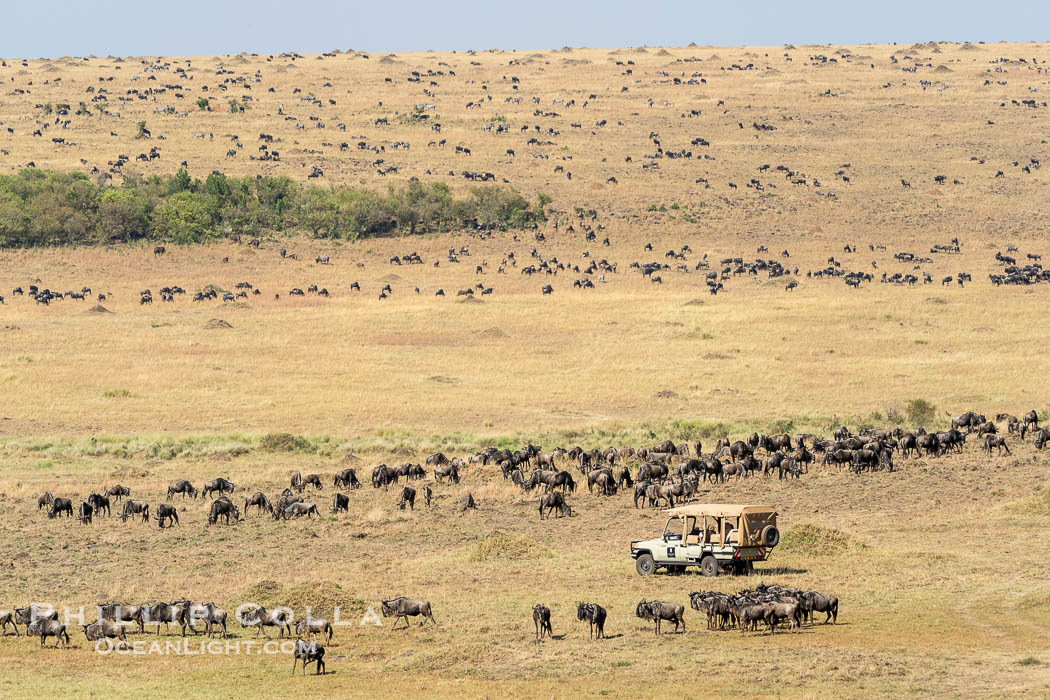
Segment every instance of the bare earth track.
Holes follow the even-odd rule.
[[[75,628],[71,650],[39,650],[38,639],[0,639],[4,695],[88,695],[118,681],[125,692],[209,697],[288,694],[623,695],[675,692],[670,675],[700,695],[1024,695],[1050,693],[1047,453],[1009,436],[1013,456],[987,456],[972,438],[962,455],[898,460],[898,471],[859,474],[816,465],[798,481],[758,477],[705,487],[700,500],[774,503],[788,537],[755,578],[637,577],[626,545],[660,530],[662,514],[631,508],[630,496],[570,495],[574,518],[538,520],[537,499],[501,479],[495,467],[469,466],[459,486],[435,486],[434,509],[396,510],[399,487],[350,491],[350,513],[329,517],[333,472],[352,465],[363,479],[380,463],[422,462],[433,450],[461,458],[485,445],[644,446],[666,437],[703,440],[707,450],[723,435],[909,425],[907,402],[923,398],[936,407],[927,428],[946,427],[949,413],[1047,411],[1050,394],[1044,351],[1048,283],[995,286],[988,278],[1007,267],[994,255],[1047,256],[1046,44],[932,44],[911,46],[621,49],[409,54],[6,61],[0,69],[0,171],[35,167],[108,173],[113,181],[175,171],[184,160],[192,176],[280,174],[326,186],[446,181],[462,195],[473,185],[460,172],[490,172],[528,197],[552,196],[552,218],[538,230],[328,242],[261,231],[259,248],[225,242],[152,254],[153,245],[0,251],[0,545],[0,608],[40,601],[77,606],[105,601],[212,600],[231,611],[242,601],[341,611],[355,624],[336,628],[325,678],[291,679],[287,656],[101,656]],[[89,527],[38,512],[35,497],[46,489],[79,500],[119,481],[156,507],[172,480],[228,477],[238,484],[235,503],[258,489],[272,497],[296,471],[321,473],[320,520],[277,522],[254,513],[235,526],[206,526],[206,505],[177,499],[182,526],[170,529],[102,517]],[[834,593],[843,601],[838,625],[805,627],[799,635],[706,631],[702,615],[686,609],[687,634],[657,636],[633,612],[641,597],[687,603],[692,589],[735,591],[761,581]],[[429,597],[440,625],[398,633],[355,623],[371,604],[397,595]],[[728,273],[718,296],[708,293],[704,256],[716,272],[725,258],[778,260],[791,276]],[[582,599],[608,607],[607,640],[593,643],[573,613]],[[90,300],[40,304],[10,291],[32,283],[58,290],[91,288]],[[262,292],[231,303],[189,301],[210,284],[231,291],[244,280]],[[536,645],[529,611],[540,601],[552,608],[554,639]],[[873,275],[854,290],[839,277],[809,278],[833,258],[844,269]],[[260,436],[283,431],[306,437],[294,452],[269,451]],[[603,280],[571,269],[604,258],[618,267]],[[557,275],[520,273],[541,258],[566,265]],[[258,160],[261,133],[272,135],[281,160]],[[655,285],[630,262],[668,263]],[[466,302],[455,292],[480,283],[494,292]],[[163,304],[157,290],[175,283],[190,293]],[[915,285],[882,284],[881,274],[917,274]],[[391,265],[390,257],[418,251],[424,265]],[[460,513],[455,503],[470,491],[478,512]],[[933,260],[918,265],[893,258],[903,250]],[[332,296],[287,294],[312,283]],[[71,104],[70,115],[43,114],[48,105]],[[115,173],[107,163],[122,153],[133,160]],[[147,121],[152,139],[134,139],[139,120]],[[930,253],[957,237],[959,252]],[[160,159],[135,161],[155,145]],[[684,261],[664,256],[687,245]]]

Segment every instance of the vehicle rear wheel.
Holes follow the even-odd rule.
[[[639,575],[646,576],[654,574],[656,566],[655,567],[655,562],[651,554],[646,553],[640,555],[636,560],[636,570]]]
[[[763,545],[768,548],[774,547],[779,544],[780,536],[779,530],[773,525],[768,525],[761,531],[761,541]]]
[[[700,564],[701,573],[705,576],[712,577],[717,576],[719,572],[719,566],[714,556],[708,556],[703,559]]]

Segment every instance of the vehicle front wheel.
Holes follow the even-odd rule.
[[[646,553],[639,556],[636,560],[636,570],[639,575],[646,576],[654,574],[656,566],[655,567],[655,562],[651,554]]]
[[[718,576],[719,571],[719,566],[714,556],[708,556],[701,561],[700,567],[702,575],[710,577]]]

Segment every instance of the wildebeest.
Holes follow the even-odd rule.
[[[73,508],[71,499],[61,497],[57,497],[52,500],[51,507],[48,513],[48,517],[53,519],[54,518],[61,513],[66,513],[69,518],[73,517]]]
[[[249,506],[255,506],[260,511],[266,510],[272,514],[273,512],[273,506],[262,492],[257,492],[245,500],[244,510],[246,516]]]
[[[447,463],[435,467],[433,471],[435,479],[438,483],[442,483],[442,479],[446,478],[457,485],[460,481],[460,477],[458,468],[455,464]]]
[[[171,500],[172,496],[177,493],[181,493],[184,498],[188,495],[195,499],[197,498],[199,491],[187,480],[179,480],[170,485],[167,492],[167,499]]]
[[[88,496],[87,502],[93,509],[96,514],[101,514],[101,511],[105,510],[107,516],[111,514],[110,498],[96,493],[93,493]]]
[[[837,622],[837,617],[839,602],[836,596],[822,594],[812,591],[807,591],[802,596],[806,610],[811,617],[813,611],[826,613],[825,625],[830,621],[835,625]]]
[[[550,608],[541,604],[536,604],[533,609],[533,617],[536,633],[536,640],[539,641],[545,634],[549,637],[552,637],[551,616]]]
[[[88,502],[82,502],[79,508],[78,519],[83,525],[88,525],[92,523],[93,508]]]
[[[311,503],[299,502],[290,505],[282,511],[282,517],[284,520],[301,517],[305,515],[311,520],[314,514],[320,516],[316,504]]]
[[[6,636],[6,628],[9,623],[14,628],[15,636],[19,636],[18,628],[14,618],[14,612],[7,610],[0,610],[0,628],[2,628],[2,636]]]
[[[400,510],[404,510],[407,504],[411,510],[414,510],[414,503],[416,492],[414,488],[406,486],[402,490],[400,498],[397,504]]]
[[[176,507],[161,502],[157,507],[155,518],[158,522],[159,527],[164,529],[166,520],[169,526],[179,525],[179,519]]]
[[[391,468],[384,464],[381,464],[374,469],[371,478],[372,484],[374,488],[385,487],[392,483],[397,483],[400,476],[396,470]]]
[[[219,517],[223,517],[228,526],[230,523],[230,518],[232,515],[235,522],[241,519],[239,510],[227,497],[223,496],[213,501],[209,514],[208,524],[212,525],[217,523]]]
[[[306,666],[310,663],[316,663],[316,676],[325,673],[325,665],[324,661],[325,647],[314,641],[308,642],[302,639],[297,639],[293,651],[294,656],[292,673],[294,676],[294,670],[301,659],[304,677],[306,673]]]
[[[101,604],[97,606],[97,612],[98,618],[118,622],[133,622],[138,623],[140,632],[144,632],[144,626],[145,622],[144,613],[147,609],[142,606],[130,604],[112,603],[107,604]]]
[[[128,518],[134,515],[141,515],[142,522],[148,522],[149,518],[149,506],[146,502],[128,499],[124,504],[122,512],[120,517],[122,522],[126,522]]]
[[[312,636],[319,635],[326,635],[325,643],[330,644],[333,633],[333,627],[328,621],[321,618],[308,617],[308,618],[297,621],[295,629],[297,635],[302,636],[307,633]]]
[[[210,495],[214,498],[216,493],[221,495],[228,492],[232,494],[235,490],[235,484],[224,478],[220,477],[205,484],[202,489],[201,496],[203,498]]]
[[[130,488],[118,484],[106,490],[104,495],[113,498],[117,503],[124,497],[130,497]]]
[[[64,640],[64,645],[68,646],[70,642],[69,636],[66,630],[66,625],[58,622],[57,619],[42,619],[34,622],[29,625],[26,631],[26,636],[34,635],[39,635],[41,640],[41,647],[45,647],[45,641],[48,636],[56,636],[56,648],[60,641]]]
[[[397,616],[390,630],[392,631],[400,619],[404,618],[406,622],[406,629],[409,625],[407,618],[411,616],[423,616],[420,626],[422,627],[428,619],[436,625],[436,621],[432,614],[430,602],[422,599],[412,599],[404,597],[399,597],[394,599],[381,601],[382,613],[384,617]]]
[[[336,473],[334,477],[334,486],[355,489],[360,487],[360,483],[356,474],[355,470],[351,468],[347,468]]]
[[[464,512],[468,510],[476,510],[477,506],[474,498],[472,494],[468,492],[460,501],[460,511]]]
[[[1031,410],[1022,416],[1022,421],[1026,428],[1033,429],[1039,429],[1039,421],[1038,414],[1035,410]]]
[[[604,632],[604,625],[606,618],[606,611],[602,606],[592,603],[578,602],[577,611],[578,620],[588,620],[590,628],[590,636],[600,639],[605,637]]]
[[[264,628],[268,626],[278,627],[280,637],[284,637],[285,631],[291,636],[291,627],[288,612],[283,609],[277,609],[270,611],[260,606],[249,610],[242,613],[238,620],[242,628],[253,626],[257,628],[257,635],[262,634],[269,637]]]
[[[51,506],[54,499],[50,491],[46,491],[38,497],[38,511],[42,508]]]
[[[333,500],[333,504],[331,512],[332,514],[342,511],[348,512],[349,500],[345,494],[335,493]]]
[[[107,619],[101,618],[89,625],[83,625],[84,634],[88,641],[95,642],[104,638],[116,639],[125,645],[128,645],[125,629],[123,625],[117,622]]]
[[[983,447],[990,455],[993,448],[998,448],[1000,455],[1004,449],[1009,456],[1011,453],[1004,437],[1000,435],[986,435]]]
[[[655,621],[655,633],[659,634],[662,620],[674,621],[676,634],[680,625],[685,632],[684,613],[684,606],[676,604],[656,601],[647,601],[643,598],[636,607],[636,616],[640,618]]]
[[[551,511],[558,510],[558,517],[565,515],[571,517],[572,513],[571,507],[566,503],[562,492],[555,491],[542,496],[539,503],[540,520],[544,519],[544,510],[546,509],[548,519]]]
[[[431,501],[433,493],[429,485],[425,485],[423,489],[424,501],[426,507],[429,508],[431,504]]]

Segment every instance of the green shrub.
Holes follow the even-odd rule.
[[[906,404],[905,411],[909,422],[915,426],[925,426],[933,421],[935,415],[936,407],[929,402],[923,399],[913,399]]]

